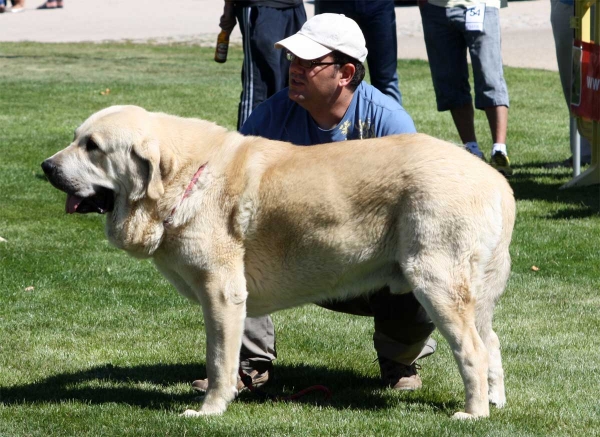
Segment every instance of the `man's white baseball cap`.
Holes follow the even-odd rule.
[[[336,50],[362,62],[366,59],[368,53],[363,33],[355,21],[341,14],[324,13],[316,15],[307,21],[297,33],[276,43],[275,48],[284,48],[300,58],[310,60],[322,57]]]

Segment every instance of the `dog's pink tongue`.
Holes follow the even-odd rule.
[[[69,195],[67,196],[66,207],[66,213],[71,214],[75,213],[77,209],[83,200],[84,199],[73,195]]]

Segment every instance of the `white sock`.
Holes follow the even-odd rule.
[[[507,149],[506,144],[500,143],[494,143],[492,149],[492,157],[496,152],[500,151],[503,155],[507,156]]]

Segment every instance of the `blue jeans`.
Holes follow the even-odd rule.
[[[397,44],[395,10],[393,0],[347,0],[343,1],[327,0],[315,0],[315,14],[324,13],[334,13],[343,14],[357,22],[364,35],[368,52],[367,61],[371,82],[373,86],[402,105],[402,98],[398,83],[397,64]]]

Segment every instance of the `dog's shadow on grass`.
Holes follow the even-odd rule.
[[[181,410],[185,405],[197,409],[201,403],[196,392],[181,389],[181,385],[191,386],[191,381],[206,374],[204,365],[183,364],[161,364],[146,366],[121,367],[108,364],[79,372],[58,374],[29,384],[0,388],[0,403],[6,406],[13,405],[60,403],[67,401],[80,401],[87,404],[117,403],[158,410]],[[295,401],[305,404],[331,407],[342,410],[370,410],[392,408],[399,402],[415,405],[422,405],[424,409],[438,410],[449,414],[460,406],[460,399],[443,402],[424,391],[396,393],[382,389],[378,379],[366,377],[350,371],[311,366],[292,366],[278,365],[276,378],[264,392],[284,397],[292,395],[312,385],[323,385],[333,393],[330,399],[326,399],[323,392],[315,391]],[[251,403],[271,402],[256,394],[246,391],[241,393],[236,402]]]

